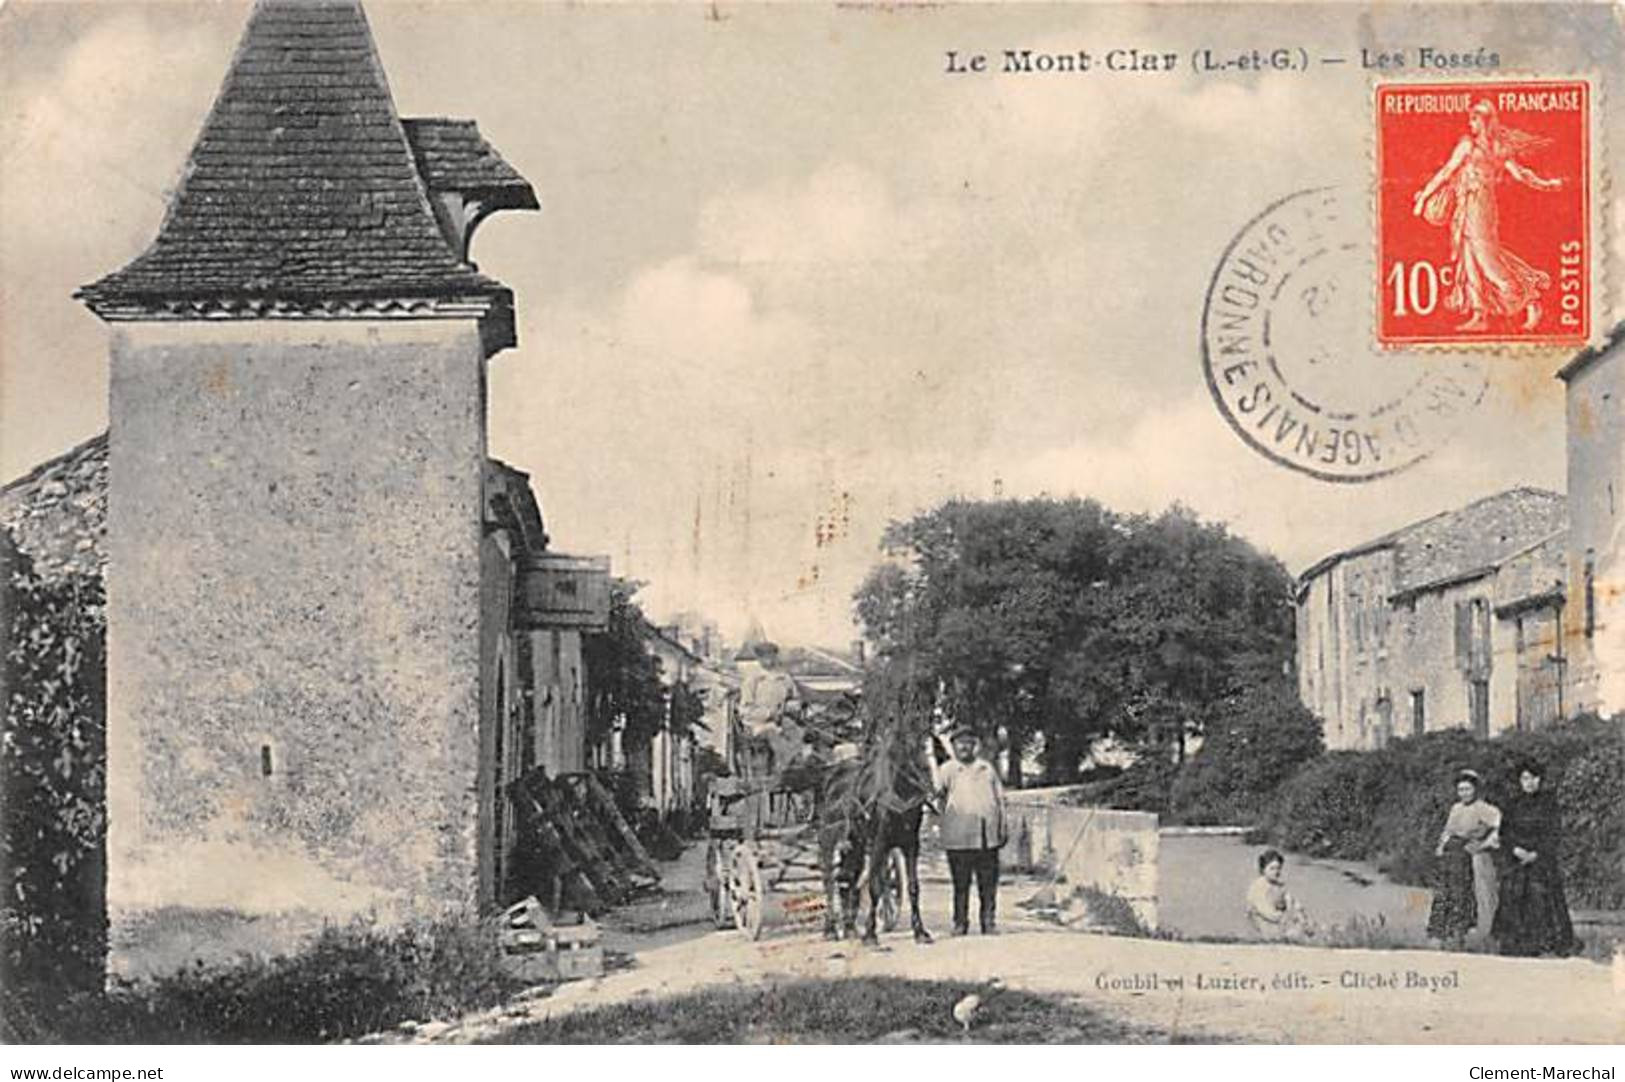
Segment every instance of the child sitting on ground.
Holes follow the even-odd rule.
[[[1301,906],[1286,890],[1284,882],[1284,856],[1276,849],[1266,849],[1258,858],[1259,877],[1254,881],[1247,894],[1247,917],[1259,938],[1272,941],[1298,941],[1310,936],[1309,923]]]

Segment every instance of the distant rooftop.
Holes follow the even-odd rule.
[[[1566,498],[1558,492],[1523,486],[1485,497],[1461,508],[1440,513],[1321,559],[1299,576],[1300,588],[1345,559],[1384,549],[1394,549],[1395,568],[1394,593],[1401,594],[1494,567],[1567,527]]]
[[[1625,319],[1616,324],[1599,344],[1581,351],[1561,368],[1556,374],[1557,378],[1568,381],[1602,357],[1619,348],[1625,343]]]
[[[0,525],[10,533],[19,549],[32,559],[36,572],[49,581],[72,573],[101,577],[105,569],[108,438],[105,432],[35,467],[28,473],[0,487]]]
[[[201,315],[331,315],[395,305],[453,300],[473,308],[511,306],[509,290],[467,263],[461,250],[474,221],[455,222],[462,235],[448,235],[445,208],[431,204],[431,194],[452,191],[479,205],[468,219],[505,207],[536,207],[531,187],[485,142],[471,120],[400,121],[359,0],[258,0],[154,243],[127,266],[81,289],[78,295],[103,318],[195,318]]]

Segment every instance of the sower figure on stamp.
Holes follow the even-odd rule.
[[[1519,160],[1520,153],[1546,145],[1550,140],[1502,126],[1490,101],[1479,100],[1468,113],[1469,132],[1461,137],[1448,160],[1414,196],[1413,213],[1434,225],[1449,223],[1453,275],[1445,303],[1449,310],[1467,313],[1469,318],[1456,329],[1470,331],[1486,329],[1488,314],[1507,317],[1523,313],[1525,330],[1533,329],[1541,319],[1540,294],[1551,287],[1552,277],[1508,250],[1501,241],[1497,192],[1504,174],[1532,189],[1547,192],[1563,187],[1561,178],[1543,179]]]
[[[978,892],[980,929],[983,934],[994,933],[999,872],[999,851],[1006,840],[1004,793],[997,771],[990,762],[977,756],[978,736],[969,726],[957,726],[951,736],[953,759],[940,763],[932,756],[933,783],[941,810],[940,837],[947,854],[953,885],[953,934],[967,935],[970,885],[974,876]],[[940,745],[932,736],[933,750]]]

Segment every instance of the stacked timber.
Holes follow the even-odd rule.
[[[551,778],[538,766],[509,784],[508,794],[518,812],[519,826],[514,876],[522,881],[509,884],[521,894],[535,894],[554,912],[569,909],[598,914],[658,885],[660,877],[649,855],[601,782],[592,773],[573,773]]]

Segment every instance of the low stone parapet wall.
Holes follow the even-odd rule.
[[[1022,790],[1007,794],[1010,840],[1004,851],[1004,864],[1060,877],[1067,885],[1088,887],[1125,899],[1148,930],[1157,928],[1159,824],[1156,814],[1059,803],[1058,795],[1067,790]]]

